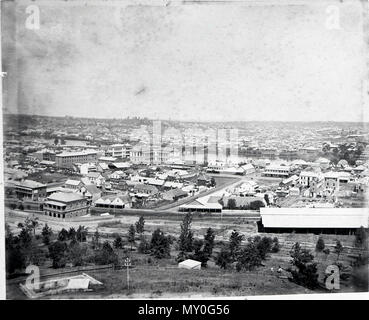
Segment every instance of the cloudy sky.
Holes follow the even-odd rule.
[[[333,2],[308,5],[296,0],[294,5],[208,4],[173,4],[157,6],[138,5],[110,6],[61,1],[35,1],[31,2],[18,1],[16,5],[3,5],[3,70],[8,72],[4,85],[4,107],[9,112],[62,116],[66,115],[91,117],[118,118],[133,116],[166,119],[217,121],[250,120],[327,121],[361,121],[363,115],[362,82],[366,74],[361,8],[359,1],[347,3]],[[29,4],[36,4],[40,10],[40,29],[26,29],[26,19],[31,15],[25,11]],[[339,30],[332,20],[332,3],[339,9]]]

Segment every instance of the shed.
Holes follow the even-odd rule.
[[[195,260],[189,259],[183,261],[178,264],[178,268],[186,269],[190,269],[199,270],[201,269],[201,262]]]

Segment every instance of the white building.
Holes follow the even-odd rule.
[[[275,177],[287,177],[291,174],[291,170],[290,166],[274,165],[270,165],[266,167],[263,174],[266,176]]]
[[[369,218],[369,212],[367,208],[261,208],[260,211],[262,227],[261,231],[268,232],[284,232],[289,233],[295,231],[317,233],[329,233],[348,234],[353,233],[356,229],[361,227],[368,228]]]

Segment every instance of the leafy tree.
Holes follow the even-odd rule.
[[[216,265],[220,266],[220,268],[225,269],[229,268],[230,264],[233,262],[231,253],[227,247],[223,247],[217,256],[215,260]]]
[[[352,266],[353,266],[352,275],[352,283],[355,289],[359,291],[363,291],[367,292],[369,288],[368,287],[368,272],[369,274],[368,267],[368,261],[369,259],[368,252],[365,252],[365,254],[359,254],[359,255],[355,260]]]
[[[71,227],[68,232],[68,239],[71,240],[76,240],[76,230],[72,227]]]
[[[237,258],[238,252],[239,254],[241,244],[244,239],[244,236],[238,232],[234,230],[231,235],[229,239],[229,251],[232,259],[233,259],[234,262]]]
[[[270,204],[270,202],[268,194],[265,193],[264,195],[264,199],[267,205],[269,206]]]
[[[204,237],[204,248],[203,250],[206,256],[207,256],[209,259],[212,254],[214,246],[214,245],[215,234],[213,230],[214,229],[208,228]]]
[[[55,268],[60,268],[65,267],[67,260],[66,254],[67,252],[67,245],[65,242],[59,241],[53,242],[55,243],[50,244],[48,248],[49,252],[49,256],[52,260],[52,267]]]
[[[20,228],[24,228],[28,231],[32,231],[34,237],[35,235],[35,231],[38,225],[39,225],[38,218],[33,218],[27,217],[24,223],[19,223],[18,226]]]
[[[179,243],[179,250],[182,251],[187,252],[191,252],[193,249],[193,232],[191,231],[192,215],[191,213],[187,213],[185,216],[181,225],[181,233],[178,241]]]
[[[240,252],[237,261],[236,267],[237,271],[241,271],[243,269],[250,271],[261,265],[262,259],[260,254],[260,250],[257,245],[253,242],[249,242]],[[258,244],[259,244],[263,242],[259,242]]]
[[[76,239],[80,242],[85,242],[87,239],[87,233],[88,229],[85,227],[80,225],[77,230],[76,233]]]
[[[364,227],[361,227],[357,229],[355,235],[355,245],[356,247],[367,248],[368,246],[367,241],[368,237],[367,232]]]
[[[6,268],[6,273],[11,274],[18,270],[24,269],[26,265],[26,257],[24,253],[22,245],[20,242],[19,237],[13,235],[8,227],[6,231],[5,243],[6,263],[5,262]]]
[[[313,260],[314,258],[310,251],[306,249],[302,249],[299,243],[297,241],[292,248],[290,254],[292,258],[291,263],[295,268],[290,270],[292,277],[292,279],[296,284],[304,286],[310,289],[315,289],[318,287],[318,283],[317,264]]]
[[[94,249],[99,248],[100,244],[100,234],[97,228],[92,238],[92,245]]]
[[[211,187],[215,187],[216,185],[216,181],[214,177],[211,177],[210,184]]]
[[[279,241],[277,237],[274,237],[273,239],[273,243],[272,247],[271,252],[275,253],[279,252],[280,248],[280,246]]]
[[[151,254],[155,257],[159,259],[164,258],[166,258],[170,256],[170,244],[168,239],[160,229],[158,227],[153,233],[151,238],[150,247]]]
[[[122,249],[123,247],[123,241],[121,237],[119,236],[118,235],[115,239],[113,244],[114,248],[118,249]]]
[[[323,251],[325,247],[325,243],[323,238],[321,237],[319,237],[317,241],[316,246],[315,248],[317,252],[321,252]]]
[[[269,237],[265,237],[265,236],[259,240],[255,241],[255,240],[254,241],[256,245],[256,248],[258,252],[260,259],[264,260],[266,257],[267,253],[271,251],[273,240]]]
[[[343,251],[344,248],[342,244],[341,245],[341,241],[337,240],[336,243],[334,250],[335,248],[335,252],[337,255],[337,262],[338,260],[340,255]]]
[[[84,265],[84,257],[86,256],[87,248],[82,246],[78,241],[73,241],[69,244],[67,256],[68,254],[68,260],[75,266],[80,266]]]
[[[58,240],[61,241],[67,241],[68,239],[68,235],[69,235],[67,230],[63,228],[62,229],[59,233],[58,236]]]
[[[228,209],[233,210],[237,208],[236,200],[232,198],[230,199],[228,199],[227,205]]]
[[[149,253],[150,248],[149,244],[146,239],[142,234],[140,238],[140,243],[138,247],[138,251],[139,253],[143,253],[144,254]]]
[[[135,235],[136,231],[134,225],[132,225],[129,227],[128,234],[128,241],[131,245],[131,250],[132,252],[132,247],[134,243],[135,245]]]
[[[104,241],[102,248],[96,251],[95,256],[95,263],[99,264],[100,265],[113,264],[117,264],[118,262],[118,257],[115,253],[112,247],[108,241]]]
[[[265,207],[265,205],[263,201],[259,200],[254,200],[256,201],[251,201],[250,204],[250,210],[258,210],[262,207]]]
[[[143,216],[140,216],[139,220],[137,221],[135,225],[136,227],[136,231],[139,235],[140,234],[144,233],[144,229],[145,221]]]
[[[42,230],[43,243],[46,245],[49,245],[50,241],[50,238],[52,234],[52,230],[46,223]]]

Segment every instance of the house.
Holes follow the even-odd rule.
[[[256,209],[260,206],[264,207],[266,204],[265,200],[262,198],[254,196],[227,196],[222,198],[218,197],[210,197],[209,201],[207,202],[213,203],[217,202],[218,204],[220,199],[221,200],[223,204],[223,209],[231,209],[229,210],[238,209],[248,209],[246,210],[252,209]]]
[[[101,173],[97,172],[89,172],[87,175],[87,177],[89,180],[91,184],[95,184],[98,187],[102,187],[105,181],[105,179]]]
[[[158,190],[155,186],[151,185],[141,184],[136,184],[133,188],[133,192],[134,196],[143,197],[155,196],[156,195],[160,192]]]
[[[244,174],[246,175],[251,174],[255,172],[255,168],[251,163],[247,163],[249,164],[246,164],[242,166],[241,165],[241,169],[242,169]]]
[[[87,214],[89,206],[88,207],[87,199],[80,195],[76,193],[72,192],[57,192],[52,194],[48,197],[44,203],[43,207],[44,215],[47,215],[51,217],[62,218],[70,218],[80,216]]]
[[[178,268],[194,270],[201,270],[201,262],[195,260],[189,259],[183,261],[178,264]]]
[[[101,189],[98,189],[96,185],[92,184],[88,184],[90,185],[82,185],[78,191],[79,195],[80,194],[87,199],[90,204],[94,202],[101,197],[102,191],[101,193]]]
[[[199,198],[187,204],[184,204],[179,207],[179,211],[182,212],[222,212],[222,205],[218,203],[213,203],[209,202],[208,203],[209,197],[202,197],[204,198]]]
[[[197,178],[197,185],[202,186],[209,186],[211,183],[211,177],[205,174],[201,173],[200,173]]]
[[[300,173],[299,180],[299,184],[302,186],[309,187],[312,181],[315,180],[319,180],[323,179],[323,177],[321,173],[312,171],[303,171]]]
[[[180,199],[188,196],[188,193],[182,190],[177,188],[178,189],[172,189],[163,193],[162,194],[162,198],[165,200],[172,201],[176,201]]]
[[[43,200],[47,195],[47,186],[44,184],[31,180],[22,180],[24,181],[16,182],[14,184],[14,190],[17,198],[21,200],[27,200],[36,201]]]
[[[64,183],[64,188],[74,190],[78,190],[83,186],[83,182],[79,180],[75,180],[69,179]]]
[[[131,198],[126,194],[117,194],[115,195],[109,195],[101,197],[100,198],[96,200],[94,204],[96,208],[108,208],[119,209],[130,208],[132,204]]]
[[[295,186],[299,180],[300,179],[299,176],[295,175],[292,175],[292,176],[283,180],[280,184],[281,186],[286,187]]]

